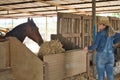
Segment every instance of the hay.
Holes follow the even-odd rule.
[[[81,74],[76,75],[63,79],[64,80],[88,80],[87,77],[87,73],[83,73]],[[97,80],[93,78],[93,71],[91,66],[91,68],[89,78],[89,80]],[[120,80],[120,73],[114,76],[116,77],[113,79],[117,80]],[[105,80],[107,80],[106,78]]]
[[[64,80],[87,80],[87,75],[86,77],[87,73],[83,73],[81,74],[76,75],[63,79]]]
[[[60,42],[56,40],[52,40],[50,41],[44,42],[41,46],[39,51],[38,56],[42,56],[50,54],[55,54],[60,53],[65,51],[62,47],[62,46],[61,42]]]

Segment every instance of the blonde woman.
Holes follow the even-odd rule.
[[[106,18],[101,18],[101,19],[98,23],[98,28],[99,32],[97,34],[96,39],[93,45],[86,47],[85,46],[85,50],[96,50],[96,67],[98,75],[98,80],[104,80],[104,71],[106,71],[107,76],[107,80],[114,80],[113,68],[114,66],[114,49],[113,45],[119,42],[120,40],[120,33],[119,35],[118,31],[114,31],[112,27],[112,30],[116,33],[113,35],[109,35],[108,32],[109,27],[110,29],[109,20]]]

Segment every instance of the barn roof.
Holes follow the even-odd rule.
[[[78,14],[84,14],[91,15],[92,13],[92,0],[0,0],[0,17],[3,18],[10,18],[25,17],[46,16],[51,16],[56,15],[57,12],[73,13]],[[120,0],[96,0],[96,13],[120,13]]]

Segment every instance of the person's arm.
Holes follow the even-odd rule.
[[[115,44],[119,42],[120,40],[120,30],[118,29],[119,30],[115,30],[111,25],[110,27],[112,31],[113,31],[115,35],[111,36],[114,38],[113,44]]]
[[[114,33],[116,34],[112,37],[114,37],[114,42],[113,43],[115,44],[119,42],[120,42],[120,33],[116,32],[118,33]]]
[[[101,38],[101,35],[99,33],[96,37],[96,39],[93,45],[89,46],[88,45],[88,50],[95,50],[97,48]]]

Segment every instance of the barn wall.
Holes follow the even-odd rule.
[[[83,15],[72,14],[64,13],[58,13],[57,18],[58,18],[57,21],[57,37],[58,37],[65,47],[65,48],[67,47],[65,46],[70,47],[66,49],[73,49],[77,46],[80,48],[84,48],[84,47],[92,44],[93,40],[93,31],[92,22],[92,18],[91,16]],[[113,28],[118,29],[116,28],[120,28],[120,19],[118,18],[112,17],[108,17],[111,24]],[[51,39],[55,39],[56,37],[54,34],[53,36],[52,34]],[[65,38],[64,40],[59,38],[60,34],[63,38]],[[97,21],[95,22],[98,22],[98,17],[99,17],[101,16],[97,16]],[[73,44],[70,45],[70,41]],[[68,45],[70,46],[66,46]],[[72,48],[71,46],[72,45]]]

